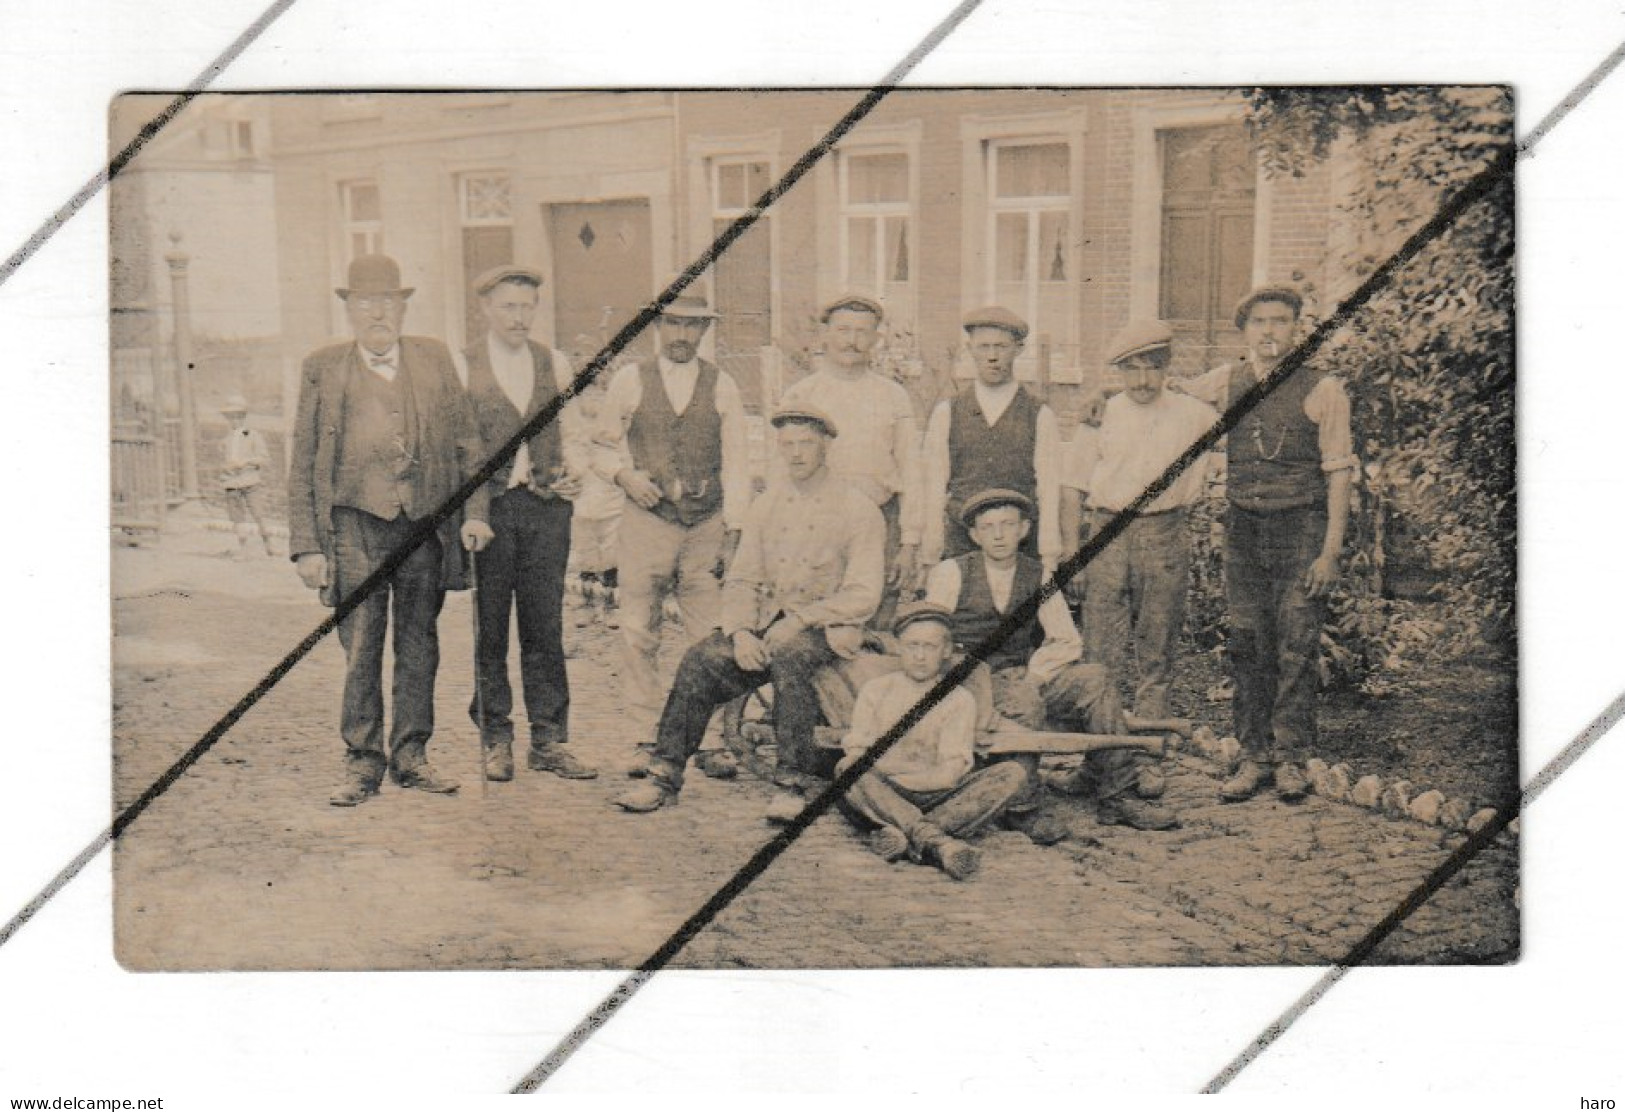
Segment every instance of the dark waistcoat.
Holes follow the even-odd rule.
[[[1227,496],[1240,509],[1256,512],[1270,512],[1325,505],[1326,481],[1322,471],[1317,425],[1303,412],[1304,401],[1323,376],[1309,367],[1300,367],[1239,422],[1228,435]],[[1233,367],[1225,401],[1227,409],[1258,381],[1250,362],[1242,362]]]
[[[689,527],[711,517],[721,509],[722,421],[716,405],[718,370],[713,364],[699,360],[700,371],[688,406],[680,416],[674,410],[656,362],[638,364],[643,395],[627,429],[627,440],[634,466],[650,475],[664,496],[653,512],[666,520]]]
[[[1021,387],[997,422],[989,428],[974,387],[966,389],[953,399],[950,410],[949,449],[950,473],[946,511],[956,521],[965,501],[986,489],[1010,489],[1036,502],[1037,485],[1034,459],[1039,402]]]
[[[431,507],[420,507],[415,479],[421,472],[417,458],[416,420],[409,377],[404,367],[398,368],[394,380],[385,379],[357,358],[351,364],[344,390],[342,434],[339,441],[339,483],[334,492],[334,504],[361,510],[389,521],[402,513],[414,518]]]
[[[979,551],[956,558],[961,578],[959,597],[953,616],[955,639],[968,652],[999,628],[1009,615],[996,607],[986,573],[985,556]],[[1034,650],[1042,644],[1043,634],[1035,613],[1034,617],[1019,628],[994,652],[985,659],[994,672],[1013,666],[1025,666]],[[1043,569],[1040,561],[1020,553],[1008,603],[1012,609],[1035,594],[1043,582]]]
[[[486,454],[495,453],[531,418],[554,400],[558,392],[551,353],[546,347],[528,340],[534,376],[529,407],[522,413],[502,388],[491,365],[487,342],[482,338],[464,350],[469,373],[468,389]],[[563,464],[559,419],[546,422],[527,442],[532,476],[538,486],[545,489],[557,478],[557,471]],[[511,458],[491,479],[493,494],[500,494],[509,487],[513,462]]]

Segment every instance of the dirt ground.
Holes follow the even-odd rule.
[[[766,784],[691,777],[679,806],[641,817],[611,807],[638,736],[620,711],[617,634],[599,625],[571,628],[572,745],[604,775],[576,783],[521,770],[513,783],[480,785],[476,733],[465,712],[471,690],[469,598],[450,595],[441,622],[442,658],[432,759],[464,786],[451,798],[393,789],[353,811],[326,804],[342,773],[337,721],[342,669],[336,637],[324,640],[128,831],[115,848],[116,945],[120,962],[133,969],[629,968],[646,958],[768,839]],[[1459,835],[1314,798],[1292,807],[1268,798],[1221,806],[1214,769],[1193,757],[1170,761],[1168,802],[1184,819],[1181,830],[1148,834],[1097,825],[1085,801],[1055,799],[1072,837],[1043,850],[1012,831],[984,835],[982,873],[960,884],[933,869],[874,858],[837,814],[824,817],[678,956],[677,966],[758,968],[1329,963],[1338,959],[1459,844]],[[230,535],[192,528],[114,554],[114,767],[117,799],[132,800],[326,615],[282,560],[230,561]],[[1404,768],[1420,784],[1485,798],[1507,769],[1509,680],[1499,702],[1470,674],[1442,677],[1416,704],[1327,705],[1325,746],[1361,772]],[[1505,835],[1430,901],[1377,952],[1380,962],[1505,962],[1518,955],[1517,843]],[[1204,695],[1219,678],[1208,662],[1193,660],[1178,696],[1182,708],[1226,734],[1229,707]]]

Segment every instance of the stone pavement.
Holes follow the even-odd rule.
[[[520,769],[514,783],[480,786],[476,733],[469,719],[471,635],[468,596],[450,595],[441,621],[442,661],[433,760],[464,784],[453,798],[394,789],[352,811],[325,803],[341,772],[336,726],[342,671],[337,638],[327,638],[128,831],[114,851],[117,957],[134,969],[604,968],[633,966],[649,955],[773,833],[761,817],[770,794],[766,784],[691,776],[679,806],[641,817],[611,807],[636,740],[619,705],[617,635],[597,625],[570,630],[574,746],[605,773],[598,781],[569,782]],[[985,835],[982,873],[966,884],[909,863],[886,864],[870,854],[838,815],[824,817],[676,959],[691,968],[1332,963],[1387,913],[1461,840],[1439,829],[1313,798],[1291,807],[1270,799],[1220,806],[1212,768],[1189,756],[1170,762],[1168,799],[1186,825],[1167,834],[1098,827],[1084,803],[1058,800],[1073,837],[1046,850],[1009,831]],[[156,546],[114,553],[115,785],[120,802],[134,798],[326,615],[284,559],[230,560],[231,535],[179,528]],[[1517,844],[1503,836],[1380,948],[1378,962],[1510,961],[1518,953]]]

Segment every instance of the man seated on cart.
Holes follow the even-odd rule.
[[[1035,730],[1073,730],[1110,735],[1126,733],[1116,686],[1101,665],[1081,663],[1082,641],[1061,594],[1053,594],[983,659],[991,674],[993,710],[1019,727]],[[1038,593],[1046,578],[1040,561],[1019,551],[1032,527],[1032,501],[1019,492],[993,488],[967,499],[960,518],[977,546],[975,551],[937,564],[927,578],[926,599],[952,613],[955,637],[968,652],[1004,626],[1011,616]],[[1085,762],[1096,784],[1097,820],[1104,825],[1124,825],[1143,830],[1166,830],[1180,825],[1170,810],[1143,801],[1134,794],[1143,757],[1134,747],[1091,750]],[[1038,772],[1038,752],[999,758],[1026,768],[1025,792],[1008,806],[1007,824],[1028,834],[1038,844],[1050,844],[1066,836],[1065,827],[1056,816],[1042,810],[1042,784]]]
[[[978,710],[976,700],[965,687],[954,687],[891,745],[840,801],[841,810],[860,828],[868,830],[868,845],[888,862],[905,857],[936,866],[955,879],[966,880],[979,867],[980,851],[960,840],[997,820],[1026,787],[1028,775],[1018,763],[1002,762],[977,767]],[[903,604],[894,623],[902,669],[867,681],[857,696],[838,772],[846,769],[892,729],[912,709],[926,699],[945,672],[954,651],[951,612],[928,601]]]
[[[626,812],[648,812],[676,802],[689,758],[697,752],[715,709],[769,682],[774,688],[773,719],[777,755],[774,782],[786,792],[770,806],[769,815],[793,814],[811,778],[828,772],[826,757],[816,748],[814,731],[821,716],[815,679],[820,670],[859,651],[864,626],[880,605],[884,576],[884,520],[872,500],[827,470],[824,455],[838,432],[832,418],[812,405],[783,405],[771,418],[788,481],[770,488],[748,510],[737,553],[728,568],[723,587],[723,628],[686,651],[661,715],[646,779],[613,801]]]

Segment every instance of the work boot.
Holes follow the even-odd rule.
[[[707,777],[720,780],[732,780],[738,777],[739,762],[732,752],[725,749],[709,749],[699,753],[696,758],[696,765]]]
[[[496,782],[507,782],[512,780],[514,775],[514,763],[511,739],[504,738],[484,742],[482,747],[484,776],[486,780]]]
[[[633,757],[626,767],[626,776],[635,779],[642,779],[649,775],[649,766],[654,759],[654,744],[650,742],[641,742],[636,745]]]
[[[961,881],[967,880],[977,872],[980,864],[980,852],[975,848],[952,837],[942,836],[925,845],[922,855],[927,862],[935,865],[954,880]]]
[[[1220,791],[1221,801],[1228,803],[1242,802],[1249,799],[1270,782],[1270,776],[1258,763],[1249,758],[1243,758],[1233,775],[1222,784]]]
[[[1174,829],[1180,826],[1180,820],[1170,809],[1146,802],[1131,796],[1123,795],[1099,803],[1096,814],[1097,822],[1104,826],[1120,825],[1143,831],[1158,831]]]
[[[869,834],[867,838],[867,847],[875,854],[888,862],[899,860],[908,853],[909,845],[907,837],[902,830],[890,825],[883,825]]]
[[[678,801],[678,792],[664,781],[651,776],[646,778],[614,798],[613,803],[625,811],[633,813],[648,813],[659,809],[664,806],[674,806]]]
[[[533,742],[527,754],[527,767],[534,771],[552,773],[564,779],[577,780],[595,779],[598,775],[597,770],[580,762],[561,744],[552,742],[542,743]]]
[[[330,796],[329,803],[336,807],[354,807],[379,793],[377,781],[367,777],[352,775],[344,786],[337,790]]]
[[[419,790],[434,794],[453,794],[459,789],[458,782],[438,773],[427,761],[410,768],[399,768],[392,770],[391,776],[395,783],[404,788]]]
[[[794,820],[806,806],[806,801],[799,793],[786,790],[775,791],[764,815],[766,821],[781,825],[787,824]]]
[[[1161,768],[1154,765],[1145,765],[1138,770],[1135,787],[1135,791],[1139,798],[1146,800],[1154,800],[1162,797],[1166,789],[1166,777]]]
[[[1034,845],[1043,847],[1055,845],[1069,837],[1070,830],[1066,823],[1053,813],[1046,810],[1007,813],[1006,824],[1009,829],[1026,835]]]
[[[1309,782],[1300,767],[1295,762],[1284,762],[1276,768],[1274,777],[1277,794],[1283,802],[1294,803],[1301,801],[1309,791]]]

